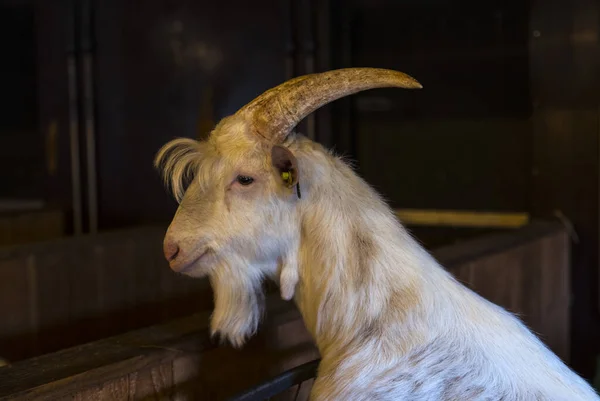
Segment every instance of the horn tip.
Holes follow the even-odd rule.
[[[397,71],[396,70],[394,75],[397,77],[401,87],[408,89],[421,89],[424,87],[423,86],[418,80],[411,76],[405,73]]]
[[[411,77],[410,78],[410,88],[413,89],[422,89],[423,87],[423,86],[420,82],[415,79]]]

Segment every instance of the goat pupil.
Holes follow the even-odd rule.
[[[248,185],[252,183],[253,182],[253,178],[251,177],[243,176],[239,176],[238,175],[237,180],[241,185]]]

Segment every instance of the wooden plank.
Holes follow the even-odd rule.
[[[552,232],[547,232],[545,236],[533,238],[524,235],[525,243],[506,250],[501,246],[496,254],[488,252],[479,257],[477,249],[485,243],[478,240],[471,241],[475,244],[473,258],[469,259],[468,255],[449,254],[457,260],[463,260],[462,264],[451,264],[450,270],[456,278],[485,298],[513,312],[556,353],[566,362],[569,363],[569,309],[569,257],[570,241],[565,229]],[[501,239],[501,236],[494,235],[493,237]],[[457,246],[464,250],[465,246]]]
[[[136,375],[135,380],[130,387],[129,398],[125,399],[157,400],[172,399],[174,387],[173,374],[173,361],[155,366],[141,371]]]
[[[569,264],[570,259],[569,244],[570,240],[566,233],[558,233],[543,240],[541,246],[540,264],[544,266],[544,271],[540,278],[540,316],[538,329],[548,346],[556,352],[559,357],[566,361],[570,361],[570,308],[571,282]]]
[[[133,272],[133,277],[136,283],[135,300],[136,307],[131,310],[130,319],[134,320],[141,325],[148,325],[164,320],[163,308],[159,306],[159,310],[140,307],[146,304],[164,300],[163,294],[160,290],[164,276],[170,273],[174,275],[170,270],[168,265],[162,253],[162,249],[161,240],[154,235],[148,235],[138,239],[135,248],[135,259],[136,263],[129,267]]]
[[[66,272],[69,289],[69,323],[71,330],[76,331],[77,335],[71,338],[72,344],[90,341],[115,333],[110,329],[121,322],[93,321],[96,316],[109,313],[114,307],[105,302],[105,298],[111,296],[121,285],[122,279],[116,277],[114,282],[106,282],[106,269],[122,256],[111,250],[107,252],[105,241],[94,241],[91,237],[88,241],[82,242],[72,248],[68,255],[64,255],[64,263],[62,267]]]
[[[102,286],[99,292],[101,294],[103,303],[103,309],[109,311],[122,311],[118,317],[114,315],[114,322],[107,322],[107,329],[111,335],[134,327],[133,322],[129,318],[129,311],[133,308],[135,300],[135,293],[137,285],[135,280],[137,265],[135,248],[137,239],[137,236],[120,239],[112,238],[103,244],[102,254]]]
[[[71,323],[70,318],[70,312],[71,306],[69,272],[67,261],[68,256],[61,252],[53,252],[49,250],[34,254],[36,259],[36,273],[38,278],[37,295],[39,318],[37,330],[39,334],[36,353],[42,353],[53,352],[72,345],[78,333]],[[18,359],[34,357],[34,349],[22,355]]]
[[[241,351],[234,351],[228,348],[213,348],[202,354],[198,353],[177,357],[173,360],[126,375],[79,391],[69,396],[64,396],[56,399],[95,400],[108,399],[118,401],[177,399],[175,400],[223,400],[257,382],[271,376],[266,368],[286,360],[288,355],[259,350],[269,338],[265,336],[258,341],[256,337]],[[295,400],[296,387],[273,398],[273,400]],[[306,399],[312,385],[312,381],[302,386],[301,393]],[[221,363],[224,359],[236,363]],[[183,377],[180,373],[185,370],[187,374]]]
[[[208,326],[210,313],[206,312],[171,321],[167,323],[78,346],[13,364],[10,369],[0,369],[0,400],[18,396],[20,399],[53,400],[118,379],[133,372],[139,371],[174,359],[181,356],[205,352],[218,346],[209,339]],[[261,331],[300,317],[296,309],[290,309],[290,304],[273,297],[269,302],[265,324]]]
[[[475,262],[471,263],[477,267],[472,267],[473,273],[471,284],[471,288],[487,299],[496,304],[501,305],[505,308],[514,313],[519,313],[522,302],[521,294],[519,290],[523,285],[521,273],[521,253],[517,251],[512,250]]]
[[[42,210],[38,211],[5,213],[0,213],[0,246],[15,245],[47,240],[60,237],[64,234],[64,228],[63,215],[62,211],[56,210]]]
[[[463,227],[509,228],[519,228],[524,226],[529,223],[530,218],[528,213],[518,213],[471,211],[449,210],[443,210],[401,209],[396,209],[395,212],[398,218],[404,223],[408,225],[442,226]]]
[[[12,236],[11,240],[15,243],[25,243],[31,240],[29,238],[35,236],[31,234],[35,229],[35,223],[34,216],[28,213],[21,213],[9,218],[12,220]]]
[[[35,346],[37,311],[37,305],[34,292],[36,283],[32,257],[27,257],[5,261],[0,261],[0,281],[3,285],[0,294],[0,357],[10,361],[27,352],[27,349]]]
[[[42,236],[37,239],[40,240],[47,240],[47,239],[60,237],[65,235],[65,230],[64,213],[61,211],[54,211],[45,213],[43,221],[39,230]]]
[[[112,400],[116,401],[123,400],[134,400],[133,396],[135,393],[135,386],[132,387],[133,380],[129,376],[137,376],[137,371],[135,375],[129,375],[110,381],[101,384],[101,385],[86,389],[80,392],[76,393],[71,397],[66,396],[61,398],[65,400],[70,399],[77,401],[95,401]]]
[[[59,399],[87,389],[101,387],[105,384],[157,364],[166,359],[172,359],[178,354],[184,352],[194,353],[212,347],[206,335],[199,337],[198,332],[206,329],[207,314],[192,317],[158,327],[133,332],[35,358],[38,369],[32,371],[26,362],[16,363],[10,369],[0,370],[0,399],[11,399],[15,397],[26,400],[50,400]]]
[[[541,311],[540,313],[541,303],[542,278],[549,274],[549,266],[545,265],[544,262],[542,245],[547,237],[544,237],[530,244],[515,249],[520,255],[518,264],[509,267],[521,278],[521,284],[518,289],[520,302],[516,307],[516,311],[524,323],[539,336],[544,331],[540,331],[541,325]],[[568,309],[568,304],[564,304],[563,307]],[[565,252],[564,247],[559,251]]]
[[[174,395],[174,399],[185,401],[183,400],[201,400],[199,388],[200,387],[197,383],[200,372],[200,368],[202,361],[201,356],[197,355],[186,355],[178,357],[172,361],[173,375],[173,381],[178,384]]]
[[[10,220],[6,219],[0,218],[0,245],[4,244],[8,244],[12,243],[11,236],[12,236],[11,229],[11,224]]]
[[[122,241],[129,238],[146,235],[150,238],[155,238],[161,242],[165,230],[163,226],[142,226],[144,225],[131,228],[126,228],[114,230],[106,230],[97,234],[88,234],[79,236],[63,237],[50,239],[46,241],[26,244],[16,244],[5,246],[0,246],[0,259],[22,255],[27,255],[46,250],[61,250],[65,252],[69,250],[73,247],[80,247],[91,242],[118,241]]]
[[[272,377],[281,372],[286,371],[302,364],[319,358],[320,354],[316,346],[302,319],[297,319],[285,323],[275,327],[271,336],[270,341],[265,345],[269,349],[279,350],[285,352],[288,356],[266,368],[268,375]],[[282,393],[281,399],[289,398],[291,394],[286,395]]]
[[[454,277],[462,284],[470,288],[473,280],[473,275],[476,268],[476,263],[468,263],[458,266],[454,266],[451,270]]]
[[[488,255],[496,254],[520,245],[529,243],[555,232],[563,232],[565,229],[561,223],[554,221],[537,221],[520,229],[497,233],[483,236],[456,244],[445,246],[432,250],[432,254],[447,268],[452,268],[455,266],[460,266]]]
[[[4,247],[0,247],[0,263],[29,258],[36,261],[35,273],[40,284],[35,292],[29,295],[37,297],[37,310],[31,309],[29,313],[36,312],[39,320],[31,330],[39,332],[38,343],[30,343],[28,337],[15,337],[12,341],[25,343],[12,347],[11,360],[18,360],[31,357],[40,352],[49,352],[123,332],[129,329],[146,326],[209,308],[212,303],[212,296],[208,282],[178,276],[169,269],[162,254],[161,245],[164,227],[141,227],[93,235],[56,239],[52,241]],[[166,282],[169,291],[162,294],[157,289]],[[5,335],[0,324],[0,338]]]

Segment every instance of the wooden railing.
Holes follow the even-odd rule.
[[[41,204],[39,209],[29,210],[19,210],[20,202],[9,202],[0,198],[0,246],[16,245],[59,238],[65,235],[64,213],[60,210],[43,208]],[[33,208],[39,205],[32,205]]]
[[[210,339],[208,331],[208,312],[175,320],[162,324],[26,360],[0,370],[0,399],[35,400],[87,399],[116,400],[172,399],[193,400],[221,400],[276,374],[314,359],[319,356],[298,312],[292,303],[280,301],[274,293],[268,300],[267,320],[261,327],[260,333],[241,350],[219,345]],[[516,313],[562,358],[568,362],[569,326],[569,238],[562,226],[554,223],[534,223],[516,231],[492,235],[437,249],[433,254],[463,282],[485,297]]]
[[[212,293],[206,280],[195,280],[174,274],[169,268],[162,254],[163,227],[141,227],[131,229],[0,248],[0,357],[15,361],[54,351],[154,324],[210,308],[212,304]]]

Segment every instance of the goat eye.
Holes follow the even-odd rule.
[[[254,180],[252,177],[244,176],[241,175],[236,178],[236,179],[238,183],[245,186],[250,185]]]

